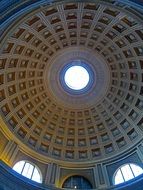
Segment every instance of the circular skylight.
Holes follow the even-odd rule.
[[[93,85],[95,81],[95,74],[92,69],[92,68],[89,63],[86,62],[82,60],[73,60],[65,65],[59,73],[59,75],[60,83],[63,89],[67,92],[72,95],[82,95],[89,92]]]
[[[75,90],[80,90],[86,87],[89,82],[89,74],[88,72],[84,67],[75,65],[76,66],[73,66],[69,67],[65,73],[64,79],[67,86],[72,89]]]

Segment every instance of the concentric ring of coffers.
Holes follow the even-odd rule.
[[[66,4],[58,3],[54,6],[37,9],[34,13],[27,15],[17,22],[17,17],[13,23],[13,26],[2,40],[0,63],[1,73],[0,78],[1,84],[0,88],[1,98],[1,115],[11,132],[22,142],[29,146],[41,154],[57,159],[72,161],[84,161],[105,159],[119,154],[134,146],[142,137],[143,118],[142,117],[143,104],[142,95],[143,95],[142,78],[143,63],[142,59],[143,55],[143,49],[141,45],[143,38],[143,29],[142,24],[135,14],[130,13],[130,17],[122,8],[118,7],[102,3],[82,3],[78,3]],[[77,100],[71,95],[67,94],[60,84],[59,79],[59,74],[62,68],[60,65],[69,63],[73,57],[80,60],[87,61],[96,73],[95,78],[95,84],[88,92],[88,96],[81,95]],[[101,68],[100,72],[97,71],[100,66]],[[73,147],[77,147],[76,151]],[[95,65],[98,61],[98,66]]]

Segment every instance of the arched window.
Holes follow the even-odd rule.
[[[92,185],[91,184],[87,179],[82,176],[74,175],[76,176],[72,176],[68,178],[67,178],[63,184],[62,188],[77,189],[84,189],[89,190],[87,189],[92,189]]]
[[[42,176],[40,171],[37,166],[27,161],[20,161],[16,163],[13,167],[14,170],[20,174],[30,179],[39,183],[42,183]]]
[[[114,175],[114,179],[112,180],[114,180],[114,184],[116,185],[127,181],[136,177],[142,174],[143,174],[143,169],[139,166],[135,164],[130,163],[128,164],[123,165],[119,168],[118,168]]]

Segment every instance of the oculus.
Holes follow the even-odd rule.
[[[89,81],[89,74],[85,67],[78,65],[74,65],[76,66],[71,66],[70,69],[69,67],[65,73],[64,79],[67,86],[72,89],[75,90],[80,90],[86,87]]]
[[[74,60],[70,62],[63,67],[60,73],[60,82],[63,89],[67,92],[74,95],[74,94],[77,95],[84,94],[88,92],[89,92],[93,85],[95,76],[95,73],[94,73],[92,68],[89,63],[86,62],[81,60]]]

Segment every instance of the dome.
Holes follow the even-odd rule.
[[[80,1],[54,1],[50,3],[45,1],[35,1],[28,4],[21,8],[22,4],[20,2],[16,4],[17,13],[13,13],[9,20],[4,14],[2,23],[3,30],[1,35],[0,62],[0,94],[1,102],[0,106],[2,130],[10,140],[14,141],[23,152],[30,155],[35,159],[47,163],[52,162],[62,166],[79,167],[77,166],[91,167],[95,164],[113,161],[120,158],[132,151],[142,142],[143,136],[143,51],[142,42],[143,38],[142,11],[139,5],[136,5],[138,9],[134,8],[135,4],[133,3],[131,8],[129,1],[103,1],[84,0]],[[77,89],[71,87],[67,81],[66,76],[67,72],[73,67],[79,67],[83,68],[87,75],[88,81]],[[79,81],[78,74],[74,75],[76,85]],[[85,75],[80,76],[81,81],[85,80]]]

